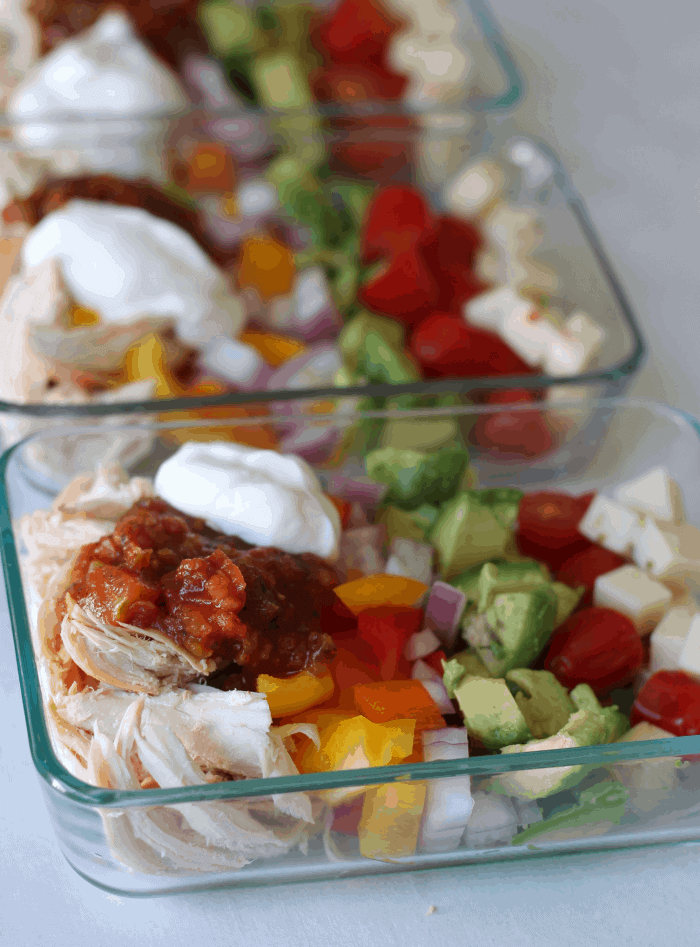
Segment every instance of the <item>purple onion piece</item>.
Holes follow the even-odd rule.
[[[381,502],[388,490],[388,486],[365,478],[351,478],[338,474],[332,474],[328,480],[328,492],[335,496],[352,503],[356,502],[364,506],[374,506]]]
[[[432,629],[446,646],[452,648],[455,643],[460,620],[466,604],[466,595],[446,582],[437,581],[431,587],[426,608],[425,622],[427,627]]]
[[[293,453],[313,463],[321,463],[328,457],[337,443],[339,433],[337,428],[330,426],[326,426],[315,428],[304,425],[297,431],[287,435],[280,441],[280,447],[283,453]]]
[[[339,351],[335,345],[323,343],[311,347],[308,351],[288,361],[275,371],[269,383],[269,389],[288,389],[318,387],[325,387],[333,385],[335,375],[342,363]]]

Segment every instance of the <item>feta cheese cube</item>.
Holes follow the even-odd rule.
[[[500,334],[507,318],[516,313],[522,313],[527,314],[533,310],[532,302],[520,296],[510,288],[503,287],[475,297],[470,300],[464,305],[463,314],[466,321],[475,326]]]
[[[467,165],[455,179],[445,188],[444,201],[448,209],[461,216],[471,216],[476,214],[486,207],[502,192],[506,185],[506,179],[503,169],[492,160],[483,160]]]
[[[684,639],[678,662],[678,668],[696,678],[700,678],[700,614],[696,614],[692,619],[687,633]]]
[[[588,361],[588,356],[584,345],[578,340],[572,337],[568,337],[565,332],[559,332],[556,338],[553,338],[548,349],[544,354],[543,366],[546,373],[555,377],[570,377],[584,370]]]
[[[615,497],[619,502],[662,523],[682,523],[684,518],[682,500],[679,487],[670,477],[665,469],[659,467],[640,477],[617,487]]]
[[[696,590],[700,587],[700,530],[690,525],[661,529],[652,519],[647,519],[634,544],[633,555],[634,560],[640,567],[650,571],[652,575],[663,580],[679,596],[686,593],[689,586]]]
[[[559,289],[560,283],[559,277],[549,268],[538,262],[520,257],[508,257],[505,263],[504,282],[508,285],[529,297],[536,299],[543,293],[554,294]]]
[[[561,341],[561,335],[556,326],[538,312],[531,304],[529,308],[519,307],[507,314],[500,332],[502,339],[528,364],[532,367],[537,367],[546,360],[548,354]]]
[[[661,620],[669,609],[672,599],[672,593],[666,586],[655,580],[633,565],[627,565],[600,576],[595,581],[593,599],[594,605],[613,609],[628,617],[635,625],[641,637],[650,633]]]
[[[700,614],[692,607],[673,607],[652,632],[650,639],[650,653],[649,672],[654,673],[660,670],[677,670],[682,650],[692,624],[695,618],[700,618]]]
[[[488,237],[506,256],[518,258],[529,254],[536,250],[543,240],[543,230],[538,224],[538,212],[531,208],[514,206],[504,202],[499,202],[488,215],[484,222],[484,228]]]
[[[641,520],[637,514],[599,494],[594,499],[578,526],[578,530],[585,537],[619,554],[626,554],[634,544],[641,529]]]
[[[576,311],[564,322],[564,330],[582,343],[586,351],[588,362],[601,349],[607,337],[607,332],[585,312]]]

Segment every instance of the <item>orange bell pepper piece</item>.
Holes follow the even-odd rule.
[[[426,785],[422,782],[396,783],[382,785],[367,792],[364,801],[362,814],[358,827],[360,853],[365,857],[383,860],[414,855],[416,851],[426,794]]]
[[[236,181],[236,169],[231,156],[219,143],[201,143],[194,146],[187,157],[187,181],[186,188],[189,194],[231,193],[234,189]]]
[[[276,367],[305,351],[307,347],[299,340],[287,336],[271,333],[246,330],[239,337],[240,341],[256,349],[269,365]]]
[[[124,366],[127,381],[132,381],[149,378],[154,378],[157,383],[155,394],[157,398],[175,397],[184,394],[184,387],[176,380],[168,366],[164,343],[157,333],[151,333],[127,351]]]
[[[341,521],[341,525],[343,529],[347,528],[351,513],[352,505],[347,501],[330,494],[326,494],[327,498],[332,502],[338,511]]]
[[[249,446],[269,450],[276,450],[279,443],[273,425],[230,425],[218,424],[211,427],[175,428],[161,433],[165,440],[178,444],[194,441],[205,441],[226,439]],[[168,413],[167,420],[174,422],[196,420],[226,421],[232,419],[247,419],[269,414],[269,409],[262,405],[252,407],[227,405],[218,407],[200,408],[189,411]],[[223,394],[230,390],[229,386],[215,379],[204,378],[184,392],[188,396],[201,396]]]
[[[384,605],[415,607],[420,601],[428,589],[427,585],[416,580],[399,576],[384,574],[376,574],[339,585],[334,591],[344,604],[356,615],[367,609]]]
[[[252,236],[241,243],[242,256],[238,271],[238,282],[242,289],[252,287],[258,291],[263,301],[268,301],[276,296],[285,295],[291,291],[296,269],[292,251],[274,238],[270,236]]]
[[[353,698],[357,711],[375,723],[385,723],[399,719],[414,719],[416,732],[444,728],[446,724],[436,704],[419,680],[393,680],[366,684],[358,684],[353,687]]]
[[[303,671],[288,678],[276,678],[266,674],[259,674],[256,681],[256,691],[266,695],[270,710],[273,718],[298,713],[328,700],[335,690],[335,683],[331,675],[327,673],[319,677],[307,671]]]

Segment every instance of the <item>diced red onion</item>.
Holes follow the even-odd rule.
[[[348,522],[348,528],[353,529],[358,529],[370,525],[366,510],[364,508],[359,502],[352,502]]]
[[[427,627],[433,629],[442,642],[449,648],[453,647],[456,641],[459,625],[466,603],[466,595],[446,582],[438,581],[432,585],[427,603],[425,621]]]
[[[327,490],[331,494],[352,503],[357,503],[364,507],[374,506],[381,502],[388,490],[388,486],[378,483],[367,478],[353,478],[338,474],[331,474],[327,483]]]
[[[473,795],[474,805],[465,836],[465,840],[469,848],[487,848],[497,845],[508,844],[516,833],[518,824],[518,815],[510,798],[493,793],[475,792]]]
[[[340,543],[338,560],[333,564],[345,580],[352,569],[368,575],[384,572],[384,563],[381,551],[384,539],[384,528],[376,526],[368,526],[363,528],[347,530],[342,534]]]
[[[269,382],[269,390],[278,390],[301,389],[319,387],[331,387],[334,383],[335,376],[342,365],[342,360],[338,348],[332,344],[322,343],[311,347],[308,351],[294,358],[290,359],[274,372]]]
[[[425,657],[438,649],[440,645],[440,641],[431,629],[425,629],[410,636],[406,644],[404,652],[404,657],[409,661],[413,661]]]
[[[426,681],[437,681],[442,682],[442,676],[421,659],[417,659],[413,663],[411,671],[411,678],[415,680]]]
[[[457,849],[471,816],[474,805],[471,789],[471,778],[467,775],[427,781],[426,799],[420,834],[420,846],[422,851],[430,853],[447,852]],[[468,733],[465,728],[446,728],[441,730],[424,732],[423,737],[424,759],[428,762],[469,758]]]
[[[248,115],[217,119],[207,124],[207,129],[214,139],[222,142],[230,146],[232,153],[243,160],[253,158],[265,151],[271,140],[264,123],[260,117]]]
[[[429,585],[432,577],[432,563],[434,552],[433,548],[425,544],[421,544],[404,538],[396,538],[392,541],[389,551],[389,557],[386,570],[388,574],[398,575],[415,579]]]
[[[446,714],[450,714],[454,713],[454,707],[443,682],[434,680],[422,680],[421,683],[438,707],[441,713]]]

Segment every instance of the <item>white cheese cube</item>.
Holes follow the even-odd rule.
[[[562,337],[554,324],[543,316],[531,305],[528,311],[523,306],[513,310],[507,315],[500,333],[503,340],[527,363],[532,367],[538,366],[546,359],[548,352],[553,350]]]
[[[411,662],[424,657],[436,651],[440,646],[440,641],[432,630],[427,628],[410,636],[406,644],[404,651],[404,657]]]
[[[615,498],[625,505],[655,519],[662,523],[682,523],[684,518],[682,500],[679,487],[670,477],[665,469],[658,467],[641,477],[618,486],[615,492]]]
[[[676,670],[679,666],[679,661],[685,640],[695,617],[700,617],[699,613],[692,607],[673,607],[652,632],[650,639],[650,651],[649,674],[662,670]]]
[[[597,494],[577,528],[582,535],[612,551],[625,555],[634,544],[641,530],[641,521],[637,514],[601,495]]]
[[[634,545],[633,556],[635,561],[640,567],[650,571],[652,575],[663,580],[673,590],[677,597],[686,594],[689,588],[697,591],[700,586],[700,530],[689,525],[661,528],[651,519],[647,519]]]
[[[696,678],[700,679],[700,614],[696,614],[692,619],[687,633],[684,639],[678,662],[678,668]]]
[[[430,546],[402,538],[397,538],[392,541],[389,550],[390,555],[385,568],[386,573],[415,579],[426,584],[430,584],[432,577],[432,570],[433,550]]]
[[[448,209],[461,216],[473,216],[489,205],[503,190],[506,184],[506,179],[503,169],[492,160],[483,160],[467,165],[460,173],[445,189],[444,202]]]
[[[508,287],[503,287],[473,298],[464,305],[463,314],[466,321],[480,328],[500,334],[506,319],[514,313],[530,313],[533,309],[532,302],[520,296]]]
[[[543,236],[542,228],[538,224],[538,212],[531,208],[513,206],[504,202],[499,202],[484,220],[484,228],[488,238],[504,253],[510,257],[518,257],[525,256],[535,251],[542,242]]]
[[[505,265],[504,279],[505,283],[523,294],[536,300],[543,294],[552,294],[556,293],[560,285],[559,277],[552,270],[538,262],[520,257],[507,257]]]
[[[584,346],[580,341],[560,331],[555,339],[553,338],[548,349],[544,354],[543,366],[546,373],[555,377],[572,377],[585,369],[588,361],[588,356]]]
[[[610,608],[626,616],[635,624],[640,636],[650,633],[661,620],[669,609],[672,599],[672,593],[666,586],[651,578],[635,566],[627,565],[600,576],[595,580],[593,602],[595,606]]]
[[[620,762],[612,768],[612,773],[630,792],[627,804],[632,811],[649,812],[666,799],[677,785],[679,769],[676,756]],[[618,742],[647,741],[661,739],[672,739],[674,735],[645,721],[631,728]]]
[[[602,347],[607,337],[607,332],[587,314],[581,311],[575,311],[564,323],[565,331],[571,335],[583,345],[589,361]]]

